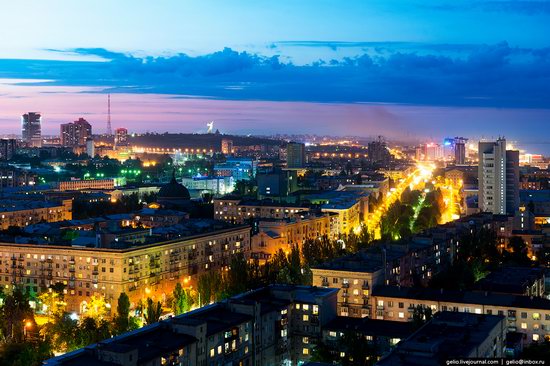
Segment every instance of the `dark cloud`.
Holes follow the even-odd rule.
[[[73,49],[68,52],[101,57],[106,61],[90,62],[31,60],[0,60],[0,77],[11,78],[50,79],[50,85],[81,86],[100,86],[111,92],[173,94],[187,97],[202,96],[220,99],[328,102],[379,102],[428,105],[473,106],[515,108],[548,108],[550,97],[550,49],[530,49],[510,47],[507,43],[492,45],[462,47],[460,55],[451,55],[435,50],[428,44],[422,52],[411,51],[364,54],[339,60],[320,60],[308,65],[295,65],[281,61],[279,56],[267,57],[245,52],[238,52],[228,48],[208,55],[194,57],[184,54],[167,57],[139,57],[102,49]]]

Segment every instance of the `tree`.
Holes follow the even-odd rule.
[[[45,306],[46,310],[46,315],[51,319],[54,315],[65,312],[64,311],[66,303],[64,301],[64,290],[66,286],[62,282],[57,282],[49,287],[48,290],[40,294],[38,298],[39,302]]]
[[[417,305],[413,310],[413,320],[412,324],[414,329],[418,329],[432,318],[432,311],[430,307],[426,307],[421,305]]]
[[[145,321],[147,325],[149,325],[158,322],[162,313],[162,305],[160,301],[154,302],[151,298],[147,298],[147,307],[145,313]]]
[[[104,298],[105,297],[92,295],[90,301],[87,305],[86,312],[86,317],[90,317],[97,321],[103,319],[107,313],[107,305]]]
[[[20,287],[16,287],[11,294],[6,296],[0,312],[0,319],[1,331],[5,338],[9,340],[17,343],[22,341],[24,337],[24,328],[23,324],[30,322],[32,327],[36,330],[36,324],[33,312],[29,304],[28,296]]]
[[[227,274],[226,281],[226,296],[232,296],[244,292],[248,289],[249,282],[248,275],[249,271],[248,264],[245,258],[243,253],[239,252],[231,257],[230,265],[230,269]]]
[[[122,292],[119,296],[117,304],[117,314],[114,320],[114,332],[117,334],[121,334],[129,330],[129,324],[130,301],[128,296],[126,293]]]
[[[179,282],[177,284],[173,292],[172,309],[175,315],[179,315],[189,311],[192,305],[192,301],[191,294],[189,290],[185,290]]]

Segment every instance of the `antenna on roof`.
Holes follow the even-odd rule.
[[[111,109],[110,96],[110,92],[108,95],[108,109],[107,126],[107,135],[111,136],[112,134],[111,117]]]

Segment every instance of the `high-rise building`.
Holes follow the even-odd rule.
[[[128,130],[125,128],[117,128],[115,131],[115,147],[126,146],[128,145]]]
[[[425,160],[431,161],[435,161],[442,160],[445,156],[444,152],[444,148],[441,144],[433,143],[427,143],[425,149]]]
[[[41,126],[42,118],[40,113],[34,112],[28,112],[30,113],[23,114],[21,118],[22,132],[22,139],[24,143],[28,146],[33,147],[41,147],[42,143],[41,132]]]
[[[467,139],[462,137],[455,137],[454,142],[454,156],[455,164],[465,164],[466,158],[466,145]]]
[[[292,142],[287,143],[287,168],[303,168],[305,164],[305,145],[302,143]]]
[[[91,137],[86,140],[86,152],[88,156],[92,158],[95,157],[95,147],[93,139]]]
[[[87,139],[92,136],[92,126],[84,118],[80,118],[72,123],[60,124],[60,137],[62,146],[73,147],[81,146],[85,146]]]
[[[0,139],[0,160],[11,160],[16,151],[16,140],[14,139]]]
[[[500,138],[496,141],[480,141],[478,149],[479,164],[478,169],[479,191],[479,210],[486,212],[491,212],[495,214],[512,214],[517,210],[519,203],[519,152],[515,151],[506,151],[506,139]]]
[[[221,150],[223,154],[227,155],[232,153],[233,151],[233,141],[230,139],[222,139],[221,142]]]
[[[381,136],[379,136],[378,140],[368,143],[368,160],[372,163],[376,163],[385,166],[389,164],[390,157],[391,157],[386,145]]]

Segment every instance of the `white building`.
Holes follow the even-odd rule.
[[[201,191],[201,192],[206,191],[215,195],[224,195],[230,193],[234,190],[234,186],[235,182],[233,176],[223,177],[201,176],[199,175],[194,177],[188,178],[182,178],[181,182],[187,189]]]

